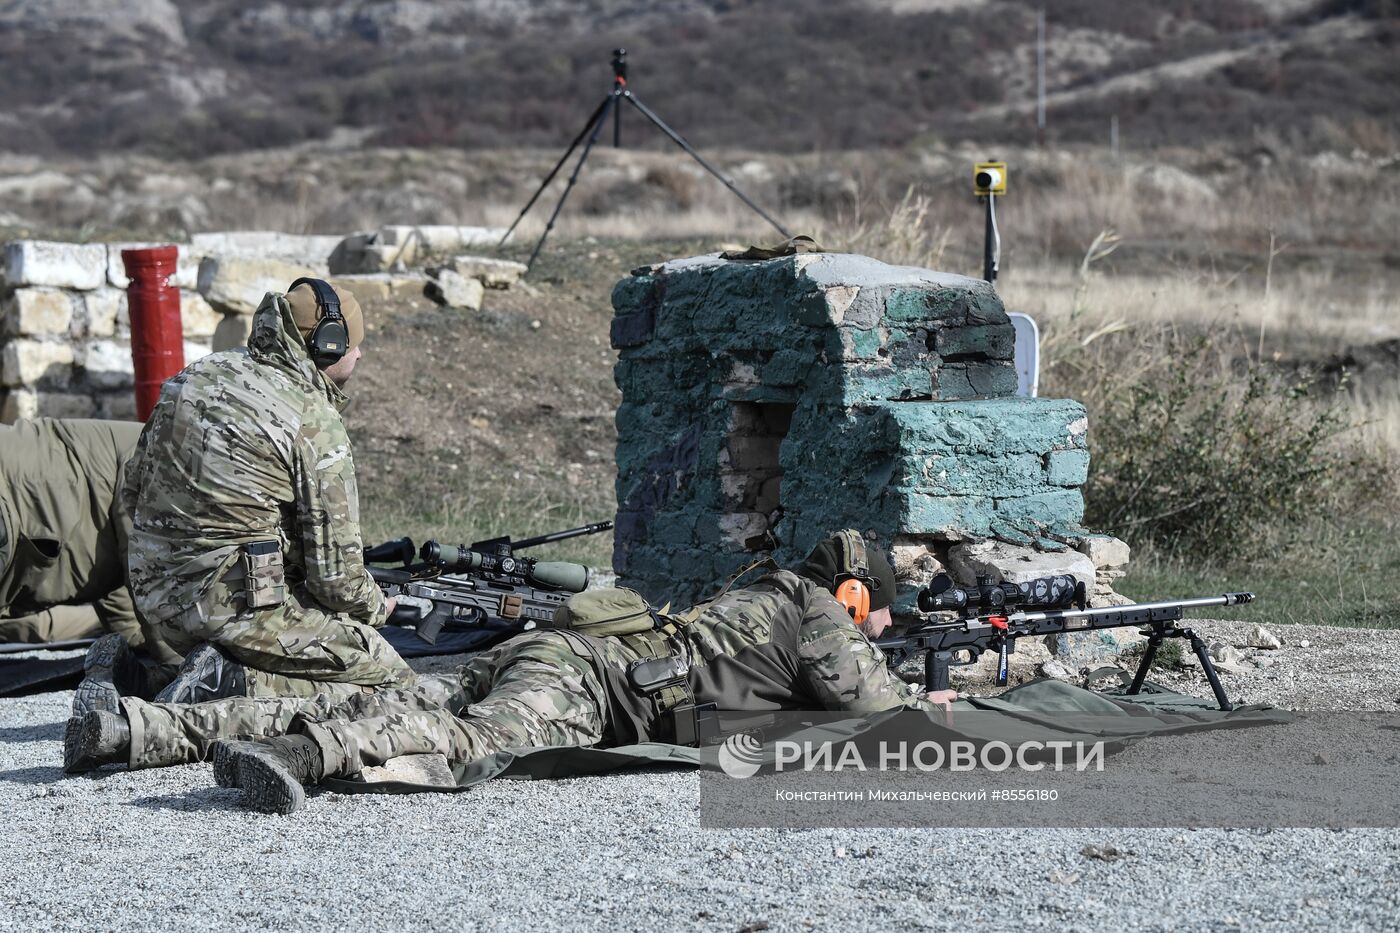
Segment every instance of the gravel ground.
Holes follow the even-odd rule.
[[[5,867],[0,928],[187,929],[362,926],[374,929],[859,929],[999,927],[1105,929],[1391,929],[1400,906],[1400,832],[1389,830],[886,830],[706,830],[698,825],[698,776],[689,772],[658,772],[536,783],[499,781],[459,795],[378,796],[321,794],[289,819],[249,813],[238,807],[238,792],[215,788],[208,765],[64,779],[59,769],[61,733],[71,693],[0,701],[0,861]],[[1287,642],[1270,667],[1225,676],[1231,697],[1308,708],[1396,709],[1400,633],[1291,627],[1276,630]],[[1203,623],[1214,638],[1233,638],[1234,623]],[[1089,846],[1117,849],[1107,860],[1084,854]]]

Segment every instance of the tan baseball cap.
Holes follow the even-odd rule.
[[[307,337],[321,318],[321,314],[314,291],[310,285],[301,284],[286,294],[294,318],[303,338]],[[349,348],[354,348],[362,342],[365,333],[363,313],[360,305],[349,289],[342,286],[331,286],[340,301],[340,311],[346,322]]]

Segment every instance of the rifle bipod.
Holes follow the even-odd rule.
[[[1140,694],[1147,672],[1151,667],[1158,650],[1166,638],[1184,638],[1188,640],[1203,670],[1220,709],[1228,712],[1234,708],[1228,700],[1206,645],[1194,630],[1177,625],[1164,623],[1153,626],[1139,666],[1127,691],[1127,696]]]

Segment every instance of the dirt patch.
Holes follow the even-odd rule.
[[[354,401],[347,415],[355,450],[367,540],[406,535],[464,541],[501,534],[520,536],[612,517],[614,510],[614,412],[620,398],[611,373],[616,356],[609,343],[612,286],[632,268],[658,259],[713,249],[711,244],[613,244],[579,241],[555,244],[538,261],[528,287],[488,291],[480,313],[443,309],[424,297],[371,306],[365,357],[348,389]],[[554,546],[549,555],[610,564],[610,537]]]

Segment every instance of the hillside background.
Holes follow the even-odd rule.
[[[7,151],[34,154],[200,156],[337,138],[378,146],[551,147],[570,137],[609,84],[608,51],[619,44],[630,49],[635,89],[697,145],[786,152],[879,147],[954,140],[1016,145],[1034,142],[1035,0],[826,0],[814,4],[747,0],[300,0],[6,0],[0,11],[0,136]],[[1048,67],[1051,142],[1106,142],[1113,114],[1126,147],[1203,144],[1321,149],[1394,146],[1393,98],[1400,79],[1396,0],[1049,0]]]

